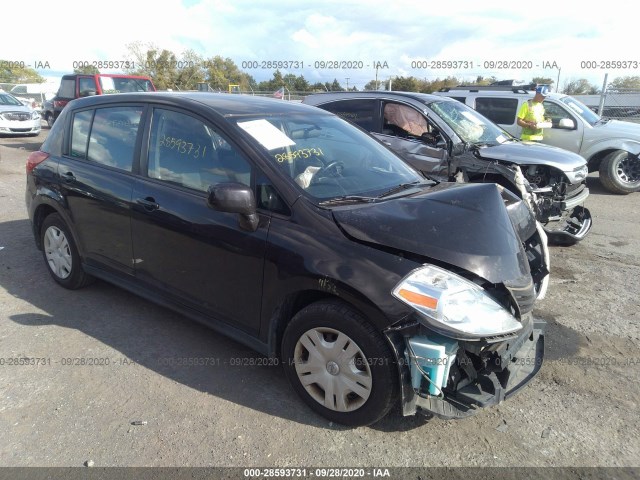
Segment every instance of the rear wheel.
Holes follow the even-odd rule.
[[[620,194],[628,194],[633,192],[640,191],[640,159],[626,151],[620,150],[611,153],[604,157],[599,167],[600,181],[605,188],[613,193]]]
[[[64,287],[70,289],[77,289],[91,283],[92,279],[82,268],[80,259],[77,248],[66,224],[58,214],[50,214],[43,222],[41,229],[41,238],[43,250],[43,255],[49,272],[55,281]]]
[[[374,423],[386,415],[393,405],[397,395],[397,367],[389,347],[380,334],[362,316],[345,304],[329,301],[314,303],[301,310],[292,320],[285,331],[282,344],[282,358],[286,374],[293,387],[303,400],[316,412],[334,422],[352,426],[359,426]]]

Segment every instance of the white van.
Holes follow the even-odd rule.
[[[601,118],[585,105],[568,95],[552,93],[543,102],[547,116],[552,122],[552,128],[545,129],[543,143],[562,148],[579,154],[588,161],[589,172],[599,171],[601,184],[612,193],[623,194],[640,191],[640,124]],[[433,94],[453,98],[473,108],[516,137],[520,137],[521,129],[517,124],[516,114],[523,102],[533,98],[536,84],[522,86],[461,86],[443,89]]]

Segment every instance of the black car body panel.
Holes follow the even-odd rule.
[[[363,316],[393,346],[401,378],[406,378],[402,338],[387,333],[411,328],[430,332],[415,309],[390,294],[405,277],[431,263],[476,286],[526,328],[534,300],[548,277],[548,252],[533,217],[520,199],[495,185],[427,184],[385,148],[329,113],[300,104],[228,95],[158,93],[94,97],[72,101],[57,121],[42,149],[40,163],[28,168],[26,201],[37,245],[42,249],[42,224],[49,215],[57,212],[69,228],[85,271],[204,323],[266,355],[279,356],[284,332],[291,319],[306,306],[328,299],[342,302]],[[301,158],[314,149],[317,155],[330,156],[319,147],[311,147],[299,154],[275,157],[259,143],[273,141],[261,133],[254,134],[238,126],[259,117],[258,128],[271,128],[261,119],[313,119],[312,127],[289,134],[303,144],[332,140],[332,135],[314,137],[310,133],[335,124],[366,143],[373,158],[364,156],[306,190],[282,172],[292,169],[283,158]],[[198,171],[198,184],[189,172],[156,168],[153,163],[172,158],[198,166],[207,151],[191,137],[191,149],[178,137],[157,136],[156,129],[170,127],[173,116],[219,133],[221,139],[207,148],[215,149],[215,161],[229,161],[229,151],[235,151],[243,166],[226,180],[210,180],[221,176],[222,166]],[[389,185],[348,197],[332,206],[310,194],[349,185],[348,174],[359,165],[366,165],[371,178],[409,178],[408,187],[386,196]],[[255,222],[246,222],[244,214],[212,208],[212,199],[220,188],[240,194],[250,188],[256,200]],[[518,336],[510,334],[504,337],[478,338],[460,344],[484,362],[487,353],[507,348]],[[98,124],[102,109],[123,111],[136,107],[136,122],[119,118]],[[422,395],[403,382],[403,405],[415,405],[415,395]],[[82,116],[93,119],[88,133],[79,134]],[[113,159],[95,153],[128,147]],[[115,129],[104,137],[92,135],[105,125]]]
[[[465,269],[493,283],[519,278],[530,273],[520,241],[515,232],[497,188],[491,184],[481,184],[465,185],[444,183],[428,191],[404,197],[392,202],[366,205],[361,207],[334,211],[335,218],[348,235],[365,242],[382,245],[429,258]]]

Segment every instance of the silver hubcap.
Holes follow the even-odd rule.
[[[294,355],[296,372],[301,383],[310,395],[319,403],[331,410],[342,412],[352,411],[361,407],[370,396],[372,384],[372,377],[370,368],[362,351],[354,341],[346,335],[334,329],[320,327],[309,330],[301,336],[296,345]]]
[[[617,173],[619,177],[623,182],[628,183],[634,183],[640,181],[640,160],[629,155],[620,160],[617,166]]]
[[[55,275],[61,279],[65,279],[71,274],[72,264],[72,258],[69,244],[63,232],[56,227],[52,226],[46,230],[44,237],[44,247],[46,259],[51,270]]]

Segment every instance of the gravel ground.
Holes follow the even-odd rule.
[[[46,128],[37,139],[0,138],[0,358],[42,358],[45,365],[0,365],[0,466],[82,466],[90,459],[95,466],[275,466],[366,466],[539,466],[640,466],[638,398],[640,394],[640,193],[619,197],[605,193],[594,176],[588,179],[592,194],[587,203],[595,219],[592,233],[577,247],[552,247],[552,277],[547,298],[537,304],[535,315],[548,321],[545,364],[537,378],[515,398],[466,420],[446,421],[419,416],[402,418],[396,411],[375,426],[352,429],[332,424],[312,412],[296,397],[278,366],[230,366],[238,359],[260,357],[248,349],[181,316],[101,281],[79,291],[65,291],[51,280],[33,240],[24,204],[24,163],[29,150],[35,150],[47,134]],[[178,366],[176,358],[213,358],[220,365]],[[77,359],[102,365],[75,365],[65,359]]]

